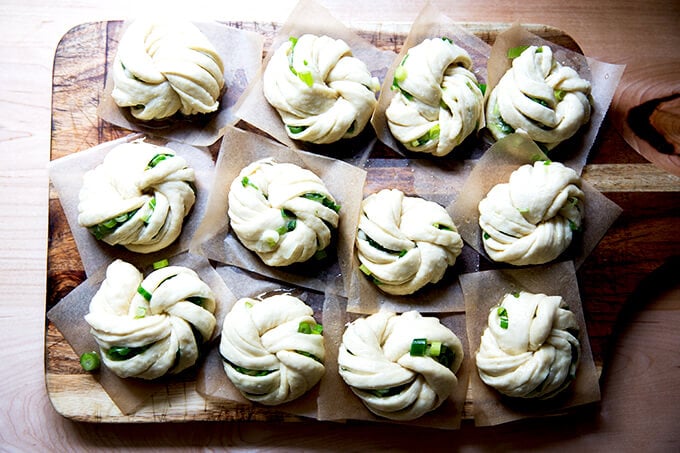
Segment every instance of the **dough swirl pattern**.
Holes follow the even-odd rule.
[[[396,92],[386,112],[389,127],[395,138],[411,151],[430,153],[437,156],[443,156],[449,153],[474,131],[483,125],[483,96],[476,77],[472,71],[472,62],[467,52],[446,38],[425,40],[410,49],[395,71],[392,88]]]
[[[411,294],[429,283],[437,283],[443,276],[448,266],[454,265],[462,250],[463,242],[451,218],[443,207],[433,202],[416,197],[405,196],[401,191],[384,189],[367,197],[362,203],[362,214],[360,218],[356,241],[357,255],[361,264],[360,268],[383,291],[390,294],[401,295]]]
[[[456,376],[464,355],[460,340],[435,317],[424,317],[414,310],[400,315],[388,312],[380,312],[365,318],[360,318],[348,325],[343,335],[338,357],[339,374],[372,413],[394,420],[412,420],[438,408],[450,395],[459,382]],[[414,355],[414,339],[427,344],[427,352]],[[430,352],[438,348],[437,354]]]
[[[79,195],[78,220],[80,225],[89,229],[95,237],[111,245],[119,244],[134,252],[148,253],[160,250],[171,244],[180,235],[184,218],[195,204],[195,195],[193,184],[195,177],[194,171],[181,156],[177,156],[171,149],[139,141],[117,145],[107,154],[102,163],[85,174]]]
[[[130,107],[131,114],[136,118],[142,120],[155,120],[169,117],[178,112],[184,115],[191,115],[216,111],[219,105],[218,99],[224,86],[224,66],[220,56],[204,34],[192,23],[179,21],[161,22],[138,20],[130,25],[121,39],[113,65],[114,88],[111,95],[119,107]]]
[[[232,182],[229,194],[229,207],[228,211],[231,227],[245,247],[255,252],[268,266],[283,266],[306,261],[325,249],[330,245],[333,231],[338,225],[340,208],[320,178],[310,171],[289,163],[277,163],[270,159],[264,159],[252,163],[243,169],[237,178]]]
[[[479,204],[479,224],[483,232],[483,241],[484,248],[491,259],[498,262],[504,262],[519,266],[546,263],[555,259],[570,246],[574,232],[581,230],[584,194],[580,188],[580,178],[573,170],[557,162],[538,161],[531,165],[524,165],[512,173],[508,183],[498,184],[491,189]]]
[[[564,66],[554,59],[552,50],[547,46],[530,46],[517,57],[513,59],[512,66],[503,76],[490,94],[487,103],[486,119],[489,130],[497,140],[513,132],[525,133],[533,140],[550,149],[574,135],[581,126],[589,121],[591,112],[590,95],[591,85],[589,81],[584,79],[571,67]]]
[[[315,386],[326,370],[323,364],[325,352],[321,326],[314,321],[312,309],[296,297],[280,294],[260,300],[246,298],[239,300],[225,317],[220,346],[224,369],[230,380],[247,399],[266,405],[278,405],[296,399]]]
[[[89,312],[85,317],[98,344],[104,364],[117,375],[124,378],[132,377],[150,380],[158,378],[166,374],[176,374],[195,364],[198,359],[201,345],[212,336],[216,323],[215,316],[216,300],[210,287],[202,281],[194,271],[185,267],[169,266],[154,271],[145,278],[133,265],[117,259],[107,268],[106,278],[90,303]]]
[[[492,309],[488,318],[488,326],[484,331],[476,358],[476,364],[479,375],[483,382],[504,394],[513,397],[546,399],[554,396],[566,388],[574,379],[580,355],[580,344],[577,338],[579,329],[575,315],[569,310],[561,297],[520,292],[505,295],[500,305]]]
[[[379,89],[379,82],[370,72],[365,63],[353,56],[350,48],[343,40],[306,34],[283,43],[274,53],[263,74],[263,88],[266,99],[278,112],[283,122],[287,134],[293,139],[320,144],[332,143],[344,138],[351,138],[360,134],[369,120],[377,103],[375,94]]]

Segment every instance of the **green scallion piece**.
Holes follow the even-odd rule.
[[[148,301],[150,301],[152,297],[152,294],[147,291],[140,285],[137,289],[137,292],[141,295]]]
[[[500,326],[503,330],[508,328],[508,315],[507,311],[505,307],[498,307],[497,312],[497,316],[498,314],[500,322]]]
[[[508,49],[507,56],[508,58],[513,59],[519,57],[525,50],[529,48],[529,46],[527,45],[521,45],[523,46],[519,46]]]
[[[437,223],[434,223],[433,226],[438,229],[440,230],[447,231],[453,231],[452,227]]]
[[[174,156],[171,154],[165,153],[161,153],[156,155],[148,162],[146,169],[154,168],[157,164],[164,160]]]
[[[138,306],[135,311],[135,314],[134,319],[140,319],[145,317],[147,312],[146,308],[142,306]]]
[[[410,355],[419,357],[420,356],[425,356],[427,348],[428,342],[427,344],[427,339],[423,338],[417,338],[412,341],[410,349]]]
[[[484,240],[488,240],[490,237],[490,236],[485,230],[483,233],[483,238]]]
[[[302,197],[310,200],[318,202],[331,209],[338,213],[342,206],[336,204],[332,200],[325,196],[321,194],[317,193],[307,193],[302,195]]]
[[[485,93],[487,88],[487,84],[485,84],[479,83],[478,86],[483,96]]]
[[[439,341],[434,341],[429,344],[429,346],[427,350],[427,355],[431,356],[432,357],[437,357],[441,354],[442,350],[442,343]]]
[[[566,93],[564,90],[561,90],[557,89],[559,90],[554,90],[554,94],[555,98],[558,102],[563,100]]]
[[[308,87],[312,87],[314,82],[311,72],[307,71],[305,72],[298,72],[297,75],[299,79],[305,83]]]
[[[407,75],[407,71],[405,67],[401,65],[395,69],[394,77],[394,81],[398,83],[402,82],[406,79]]]
[[[321,335],[323,331],[323,326],[320,324],[313,324],[307,321],[299,322],[298,331],[299,333],[308,334],[316,334]]]
[[[169,263],[168,259],[163,259],[153,263],[153,269],[156,270],[169,266]]]
[[[304,356],[312,359],[318,362],[323,364],[322,360],[316,356],[306,351],[300,350],[293,350],[297,353]]]
[[[228,360],[223,356],[222,357],[223,361],[229,365],[236,371],[242,374],[255,377],[259,377],[266,376],[272,373],[277,370],[260,370],[250,369],[239,366]]]
[[[260,190],[259,187],[250,181],[248,177],[246,176],[244,176],[241,181],[242,186],[245,188],[249,186],[259,191]]]
[[[111,360],[118,361],[126,360],[140,354],[148,349],[151,345],[138,347],[116,346],[112,346],[106,353]]]
[[[453,44],[453,41],[449,38],[445,36],[441,37],[442,40],[451,44]]]
[[[94,371],[100,369],[100,358],[98,353],[94,351],[83,353],[80,357],[80,364],[82,368],[86,371]]]
[[[297,126],[287,125],[287,127],[292,134],[298,134],[302,132],[307,129],[308,126]]]

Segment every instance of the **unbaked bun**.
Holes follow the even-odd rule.
[[[246,298],[239,300],[225,317],[220,346],[224,369],[228,377],[245,398],[266,405],[279,405],[298,398],[315,386],[325,372],[324,361],[325,351],[321,325],[317,324],[313,317],[313,310],[298,298],[281,294],[268,297],[261,300]]]
[[[484,249],[492,260],[517,265],[543,264],[553,260],[568,248],[572,240],[574,232],[581,230],[584,194],[580,188],[580,177],[571,169],[558,162],[538,161],[531,165],[523,165],[511,174],[509,182],[495,185],[479,204],[479,224],[482,230]]]
[[[512,66],[503,76],[489,95],[486,114],[487,126],[492,134],[497,140],[513,132],[523,133],[546,148],[551,149],[575,134],[581,126],[589,121],[591,112],[590,96],[591,86],[590,82],[580,77],[575,70],[556,61],[549,46],[530,46],[517,57],[513,59]]]
[[[351,138],[360,134],[369,120],[377,103],[375,94],[379,89],[379,82],[370,72],[365,63],[353,56],[350,48],[343,40],[306,34],[285,42],[275,51],[266,67],[263,77],[263,87],[265,99],[279,112],[287,134],[293,139],[320,144],[332,143],[344,138]]]
[[[483,96],[476,77],[472,71],[472,62],[468,53],[447,38],[426,39],[409,50],[395,71],[392,88],[396,92],[385,112],[390,130],[396,139],[411,151],[428,153],[438,156],[446,155],[459,145],[474,131],[483,126]]]
[[[202,344],[211,338],[216,324],[215,316],[216,300],[210,288],[193,270],[178,266],[168,266],[154,271],[145,278],[133,265],[117,259],[106,269],[106,278],[90,303],[89,312],[85,318],[99,347],[104,364],[117,375],[124,378],[132,377],[150,380],[158,378],[166,374],[176,374],[195,364],[198,358]]]
[[[180,235],[184,219],[195,203],[194,171],[183,158],[170,149],[138,140],[116,146],[110,150],[100,165],[85,174],[79,196],[78,221],[81,226],[88,228],[96,238],[112,245],[121,245],[134,252],[147,253],[158,251],[171,244]]]
[[[114,87],[111,95],[119,107],[130,107],[131,114],[136,118],[142,120],[155,120],[169,117],[178,112],[184,115],[191,115],[216,111],[219,105],[218,99],[224,86],[224,67],[221,58],[211,43],[195,25],[182,21],[163,21],[137,20],[128,27],[120,41],[113,65],[113,77]]]
[[[461,341],[435,317],[422,317],[416,310],[399,315],[388,312],[380,312],[365,318],[360,318],[348,325],[343,335],[338,357],[339,374],[372,413],[394,420],[412,420],[438,408],[451,394],[459,383],[456,375],[464,356]]]
[[[360,269],[383,291],[390,294],[401,295],[411,294],[429,283],[435,283],[441,280],[448,266],[452,266],[462,251],[463,243],[451,218],[444,208],[433,202],[416,197],[405,196],[401,191],[394,189],[385,189],[368,197],[362,201],[362,212],[359,222],[356,244],[358,258],[361,264]]]
[[[331,242],[333,232],[338,226],[340,208],[320,178],[310,171],[289,163],[277,163],[268,158],[252,163],[244,168],[230,186],[228,213],[232,229],[246,248],[255,252],[269,266],[284,266],[309,260],[318,252],[323,254]]]
[[[521,292],[513,294],[506,294],[499,305],[489,312],[488,326],[484,331],[476,358],[476,363],[479,375],[483,382],[509,397],[546,399],[554,396],[566,388],[574,380],[580,354],[580,344],[577,338],[579,329],[575,315],[569,309],[561,297]]]

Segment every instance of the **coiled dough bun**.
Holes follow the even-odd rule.
[[[509,183],[496,184],[479,204],[479,224],[483,232],[483,241],[484,249],[492,260],[517,265],[543,264],[553,260],[566,250],[572,241],[573,233],[581,230],[584,194],[580,188],[580,178],[572,169],[560,163],[547,161],[538,161],[531,165],[523,165],[511,174]]]
[[[123,378],[132,377],[150,380],[169,374],[176,374],[195,364],[199,356],[201,345],[212,336],[216,323],[215,316],[216,300],[211,289],[193,270],[179,266],[169,266],[154,271],[145,278],[134,266],[121,260],[117,260],[108,266],[105,279],[90,303],[89,312],[85,317],[98,344],[104,364],[117,375]]]
[[[240,299],[225,317],[220,346],[224,369],[229,379],[246,398],[267,405],[278,405],[296,399],[315,386],[325,372],[324,364],[325,350],[321,326],[313,319],[313,310],[298,298],[289,295],[279,294],[259,300],[248,298]]]
[[[128,27],[120,42],[113,66],[113,76],[114,86],[112,96],[116,104],[121,107],[130,107],[131,114],[136,118],[142,120],[155,120],[169,117],[178,112],[184,115],[191,115],[216,111],[219,105],[218,99],[224,86],[224,66],[220,56],[204,34],[192,23],[181,21],[163,21],[137,20]]]
[[[292,37],[278,48],[271,57],[263,76],[263,87],[265,99],[279,112],[287,133],[293,139],[320,144],[332,143],[344,138],[351,138],[359,135],[369,120],[377,103],[375,94],[380,88],[377,78],[373,77],[365,63],[353,56],[350,48],[343,40],[306,34],[296,38]]]
[[[534,294],[522,291],[518,293],[505,295],[500,305],[491,310],[488,319],[488,326],[484,331],[476,358],[476,364],[479,375],[483,382],[505,395],[513,397],[546,399],[554,396],[566,388],[574,380],[580,354],[580,343],[577,338],[579,329],[574,313],[570,311],[560,296],[548,296],[544,294]]]
[[[394,189],[384,189],[363,199],[356,241],[357,255],[361,264],[360,269],[384,292],[396,295],[412,294],[427,284],[440,281],[448,266],[454,265],[462,250],[463,242],[451,218],[444,208],[436,203],[416,197],[405,196],[401,191]]]
[[[318,252],[324,251],[330,244],[333,230],[338,226],[340,208],[320,178],[310,171],[289,163],[277,163],[267,158],[252,163],[244,168],[232,183],[229,194],[229,207],[228,212],[232,229],[246,248],[255,252],[269,266],[284,266],[309,260]]]
[[[189,213],[195,202],[195,172],[181,156],[177,156],[173,150],[139,140],[119,145],[110,150],[101,164],[85,174],[79,196],[78,221],[81,226],[88,228],[95,237],[111,245],[119,244],[134,252],[147,253],[158,251],[171,244],[181,233],[184,217]]]
[[[449,153],[479,127],[483,126],[483,96],[476,77],[472,71],[472,62],[468,53],[447,38],[426,39],[410,49],[395,71],[392,88],[396,93],[385,113],[388,121],[388,125],[395,138],[411,151],[430,153],[437,156],[443,156]]]
[[[490,94],[488,99],[486,116],[488,129],[497,140],[513,132],[525,133],[533,140],[550,149],[574,135],[581,126],[589,121],[591,112],[590,95],[591,85],[589,81],[581,78],[573,68],[564,66],[554,59],[552,50],[547,46],[530,46],[517,57],[513,59],[512,66],[504,75]]]
[[[388,312],[380,312],[365,318],[360,318],[348,325],[343,335],[338,357],[339,374],[371,412],[379,416],[395,420],[412,420],[438,408],[450,395],[459,382],[456,375],[464,356],[461,341],[435,317],[424,317],[414,310],[400,315]],[[419,353],[411,348],[415,339],[427,345]]]

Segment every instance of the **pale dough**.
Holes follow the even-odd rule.
[[[360,269],[383,291],[390,294],[401,295],[411,294],[429,283],[435,283],[441,280],[448,266],[454,265],[462,250],[463,242],[451,218],[444,208],[436,203],[417,197],[410,197],[395,189],[384,189],[363,199],[356,241],[357,254],[361,265]]]
[[[591,86],[589,81],[580,77],[572,67],[564,66],[554,59],[552,51],[549,46],[530,46],[512,61],[512,66],[503,76],[488,98],[486,115],[488,128],[495,138],[499,139],[513,132],[525,133],[533,140],[550,150],[576,133],[580,127],[589,121],[591,112],[590,96]]]
[[[353,56],[350,48],[343,40],[306,34],[285,42],[275,51],[266,67],[263,77],[263,92],[268,102],[278,111],[288,135],[293,139],[320,144],[332,143],[344,138],[351,138],[359,135],[369,120],[377,103],[375,94],[380,88],[377,78],[372,76],[365,63]]]
[[[489,311],[488,326],[484,331],[476,358],[476,363],[479,375],[483,382],[504,394],[512,397],[546,399],[554,396],[566,388],[574,379],[580,355],[580,343],[577,337],[579,329],[574,313],[570,311],[561,297],[521,292],[505,295],[500,305]]]
[[[192,23],[181,21],[165,21],[137,20],[128,27],[120,41],[113,65],[113,75],[114,87],[111,95],[119,107],[130,107],[131,114],[136,118],[142,120],[153,120],[167,118],[178,112],[184,115],[191,115],[216,111],[219,105],[218,99],[224,86],[224,66],[220,56],[204,34]]]
[[[310,171],[289,163],[278,163],[268,158],[251,163],[243,169],[231,185],[229,193],[229,207],[228,211],[231,227],[245,247],[255,252],[268,266],[283,266],[306,261],[330,245],[333,231],[338,225],[340,208],[320,178]]]
[[[147,253],[158,251],[169,245],[180,235],[184,218],[190,211],[195,202],[194,188],[195,172],[182,157],[176,155],[172,149],[138,141],[119,145],[110,150],[100,165],[85,173],[79,196],[78,221],[81,226],[86,227],[98,238],[111,245],[119,244],[134,252]]]
[[[389,312],[379,312],[365,318],[360,318],[348,325],[343,335],[338,357],[339,374],[372,413],[394,420],[412,420],[439,407],[451,394],[458,384],[456,375],[464,356],[461,342],[455,334],[434,317],[424,317],[414,310],[400,315]],[[428,343],[441,341],[453,354],[453,359],[448,368],[431,356],[411,356],[411,345],[414,339],[426,339]]]
[[[212,336],[216,323],[215,316],[216,300],[209,286],[203,282],[193,270],[178,266],[169,266],[154,271],[145,278],[133,265],[117,259],[106,269],[106,278],[90,303],[89,312],[85,318],[99,347],[104,364],[117,375],[124,378],[132,377],[150,380],[169,374],[176,374],[195,364],[203,342],[208,341]]]
[[[483,234],[482,241],[485,250],[492,260],[517,265],[543,264],[555,259],[570,245],[574,232],[581,229],[584,194],[580,188],[580,178],[573,170],[558,162],[538,161],[532,165],[528,164],[522,166],[511,174],[509,183],[496,184],[479,204],[479,223]]]
[[[395,71],[392,88],[395,94],[385,112],[391,132],[410,151],[430,153],[437,156],[443,156],[449,153],[460,144],[474,131],[483,126],[483,96],[476,77],[472,71],[472,62],[468,53],[463,49],[444,38],[426,39],[419,44],[411,48]]]
[[[313,317],[313,310],[298,298],[280,293],[260,300],[248,298],[240,299],[225,317],[220,345],[220,352],[226,374],[238,390],[248,399],[267,405],[279,405],[298,398],[315,386],[325,372],[323,361],[325,357],[324,339],[321,333],[300,331],[300,326],[305,323],[310,328],[317,325]]]

